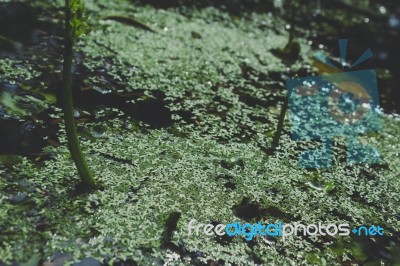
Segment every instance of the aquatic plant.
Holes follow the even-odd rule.
[[[316,13],[317,15],[321,15],[322,13],[322,9],[321,5],[322,7],[321,0],[317,0],[317,6]]]
[[[301,49],[300,45],[295,39],[296,32],[295,27],[296,27],[296,23],[295,19],[297,11],[300,7],[299,3],[296,1],[288,1],[283,5],[286,11],[287,15],[287,19],[289,23],[286,28],[289,30],[288,42],[284,47],[276,49],[270,50],[273,54],[288,63],[291,64],[298,60],[300,55]]]
[[[73,48],[76,41],[79,37],[85,34],[90,30],[86,20],[84,6],[81,0],[65,0],[65,26],[64,49],[63,76],[63,106],[66,132],[69,151],[70,149],[71,156],[75,163],[83,185],[89,187],[93,187],[95,183],[92,175],[88,167],[80,146],[74,118],[74,112],[72,92],[72,79],[71,75],[73,56]]]
[[[270,155],[272,155],[279,146],[279,143],[282,135],[284,124],[285,117],[288,109],[289,103],[289,97],[291,96],[287,96],[283,105],[280,112],[278,121],[277,128],[270,146],[267,152]]]

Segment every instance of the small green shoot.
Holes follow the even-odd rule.
[[[85,12],[83,2],[80,0],[65,0],[65,26],[64,49],[63,76],[63,106],[66,132],[69,150],[77,168],[82,184],[86,187],[93,188],[95,184],[93,177],[88,167],[84,156],[80,147],[74,116],[74,112],[72,92],[72,79],[71,75],[73,56],[73,47],[79,37],[88,33],[90,29],[85,18]]]

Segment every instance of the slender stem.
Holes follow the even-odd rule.
[[[284,124],[285,117],[288,110],[289,104],[289,100],[291,96],[290,92],[285,99],[283,106],[282,106],[278,121],[277,128],[273,137],[271,144],[268,148],[265,148],[261,146],[259,147],[268,155],[273,155],[279,145],[280,139],[282,135]]]
[[[288,101],[290,96],[287,96],[285,100],[284,104],[282,107],[278,122],[277,129],[273,138],[273,140],[271,146],[271,150],[273,151],[279,146],[279,142],[282,134],[284,124],[284,120],[288,109]]]
[[[321,0],[317,0],[317,13],[316,11],[317,15],[320,15],[322,13],[322,9]]]
[[[290,29],[289,36],[289,40],[287,46],[288,48],[291,45],[294,39],[295,31],[295,18],[296,12],[295,10],[297,7],[294,1],[292,1],[290,5],[289,14]]]
[[[74,161],[83,184],[93,188],[95,184],[93,177],[88,167],[85,159],[81,150],[78,137],[74,117],[74,111],[72,93],[72,81],[71,72],[73,56],[73,43],[71,31],[71,26],[70,22],[71,18],[70,0],[65,0],[65,15],[66,13],[65,22],[64,52],[63,73],[63,104],[66,132],[69,150],[70,150],[71,156]]]
[[[268,154],[273,154],[276,149],[279,145],[279,142],[282,134],[284,123],[285,118],[288,108],[290,95],[287,95],[287,96],[281,110],[278,122],[277,129],[274,136],[270,147],[268,150]],[[291,26],[289,35],[289,39],[288,43],[286,47],[290,47],[294,39],[295,31],[295,10],[296,6],[294,1],[293,1],[289,3],[290,9],[290,20]]]

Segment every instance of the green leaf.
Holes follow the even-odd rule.
[[[334,191],[336,187],[334,183],[335,182],[330,181],[326,183],[325,186],[324,190],[326,193],[330,193]]]
[[[87,19],[83,2],[80,0],[71,0],[70,4],[71,16],[71,21],[70,19],[71,27],[71,36],[73,41],[76,41],[80,36],[84,36],[90,32],[90,27],[88,23],[87,24]]]

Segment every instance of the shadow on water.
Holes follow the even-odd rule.
[[[37,18],[35,13],[30,7],[25,4],[21,3],[0,3],[0,48],[13,52],[18,51],[22,49],[23,44],[27,44],[31,42],[34,37],[34,29],[37,24]]]
[[[354,62],[366,49],[371,48],[374,54],[373,58],[354,69],[377,69],[379,76],[378,84],[380,91],[381,105],[386,112],[400,113],[400,69],[398,65],[400,58],[398,47],[400,40],[400,7],[397,3],[380,0],[369,1],[369,4],[353,3],[349,4],[344,0],[332,1],[322,1],[322,11],[319,15],[317,11],[317,5],[315,1],[300,0],[298,6],[292,8],[289,1],[283,1],[283,8],[277,7],[273,0],[260,1],[254,0],[228,0],[216,1],[208,0],[204,1],[182,0],[133,0],[133,4],[147,4],[159,8],[200,8],[213,7],[245,19],[246,14],[253,12],[262,13],[270,12],[275,16],[280,17],[289,23],[294,23],[297,29],[296,37],[304,37],[312,42],[312,47],[314,51],[320,50],[319,44],[323,44],[326,47],[332,47],[331,54],[338,55],[336,40],[346,38],[350,40],[347,53],[349,62]],[[390,71],[385,74],[385,70]]]
[[[10,70],[0,69],[0,75],[4,74],[0,81],[0,154],[18,154],[26,156],[37,155],[46,144],[58,145],[57,131],[62,120],[50,118],[54,112],[51,107],[55,105],[61,108],[61,93],[62,83],[60,71],[62,60],[62,26],[52,23],[38,20],[38,14],[45,15],[51,11],[34,9],[23,3],[0,3],[0,57],[5,59],[12,58],[28,62],[35,66],[41,75],[29,80],[6,78],[9,71],[22,67],[16,63],[12,63]],[[112,58],[106,58],[103,65],[95,69],[90,69],[84,66],[83,60],[101,60],[97,58],[83,58],[83,54],[77,53],[75,60],[73,80],[75,105],[79,110],[91,114],[82,121],[94,121],[96,117],[95,113],[100,109],[110,109],[115,108],[123,112],[127,115],[126,119],[142,122],[143,126],[155,129],[173,126],[172,113],[167,106],[164,93],[160,91],[154,91],[149,95],[145,95],[144,90],[133,90],[127,93],[121,93],[117,91],[126,91],[126,85],[115,80],[112,75],[108,74],[110,67],[117,67],[132,70],[130,74],[134,75],[135,66],[132,66],[114,62]],[[189,120],[190,113],[179,112],[181,116]],[[120,73],[121,78],[126,81],[129,77]],[[81,122],[78,110],[77,123]]]
[[[53,41],[53,37],[62,36],[63,31],[61,26],[52,22],[44,20],[38,18],[38,14],[47,17],[51,17],[53,11],[42,9],[34,8],[24,3],[18,2],[2,3],[0,5],[0,57],[16,57],[20,56],[24,53],[35,52],[40,47],[36,47],[45,37],[49,41]]]
[[[212,7],[217,8],[235,15],[239,15],[249,11],[256,12],[262,12],[271,11],[273,8],[273,0],[265,0],[261,1],[255,0],[221,0],[217,1],[209,0],[198,1],[188,0],[133,0],[132,2],[135,4],[148,4],[153,6],[157,8],[180,8],[184,7],[193,8],[201,8]]]
[[[307,3],[303,1],[304,5],[296,11],[294,21],[295,25],[303,31],[306,38],[312,41],[312,47],[314,51],[320,50],[319,44],[329,48],[331,55],[339,55],[340,53],[337,44],[337,39],[349,39],[349,43],[347,49],[347,61],[351,63],[356,61],[363,52],[369,48],[373,51],[374,56],[370,59],[353,69],[343,69],[347,71],[366,69],[376,69],[378,73],[378,85],[380,93],[381,105],[386,112],[391,113],[391,112],[400,113],[400,106],[398,103],[400,100],[400,70],[399,66],[400,56],[398,45],[400,42],[400,5],[386,1],[381,1],[369,1],[369,7],[363,7],[358,4],[348,4],[343,1],[322,1],[323,5],[322,14],[316,15],[314,4]],[[283,17],[289,19],[284,12]]]
[[[97,58],[83,58],[83,54],[77,54],[77,64],[74,66],[75,72],[73,79],[74,101],[77,108],[90,111],[99,106],[110,108],[115,108],[121,111],[131,118],[142,123],[151,129],[157,129],[170,127],[175,123],[172,119],[172,114],[177,114],[184,118],[185,121],[190,122],[191,113],[181,111],[173,112],[169,109],[168,105],[173,103],[165,101],[166,96],[161,90],[154,90],[147,94],[145,90],[137,89],[127,89],[125,82],[117,81],[109,72],[111,66],[118,66],[118,69],[130,69],[129,73],[125,74],[121,70],[118,76],[122,81],[131,79],[131,75],[135,75],[136,67],[122,63],[116,63],[113,58],[107,58],[103,59]],[[104,62],[102,66],[94,69],[90,69],[83,65],[83,60],[100,60]],[[57,88],[61,87],[61,82],[58,77],[50,86],[52,91],[56,92]],[[58,93],[58,102],[62,102]]]

